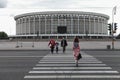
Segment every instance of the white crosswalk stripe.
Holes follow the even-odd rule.
[[[83,58],[79,61],[79,67],[77,67],[75,66],[75,62],[73,56],[73,55],[68,52],[69,53],[61,54],[63,53],[59,54],[48,54],[47,56],[43,57],[43,59],[38,62],[39,63],[34,66],[32,70],[28,72],[28,76],[27,74],[24,78],[31,79],[46,79],[67,78],[74,78],[72,79],[77,78],[120,78],[119,72],[114,70],[110,67],[105,64],[101,61],[100,61],[94,57],[85,53],[82,53]]]
[[[120,75],[57,75],[59,76],[52,75],[42,76],[44,75],[40,76],[42,75],[37,76],[39,75],[31,76],[28,75],[28,76],[23,77],[26,78],[37,79],[35,78],[39,79],[39,78],[43,79],[46,78],[44,79],[48,78],[50,79],[57,78],[55,79],[60,78],[120,78]]]
[[[47,70],[49,70],[54,69],[52,70],[57,69],[63,69],[61,70],[68,69],[75,69],[73,70],[78,69],[76,70],[81,69],[79,70],[84,69],[95,69],[93,70],[98,69],[100,70],[101,69],[105,70],[103,69],[113,69],[110,67],[76,67],[78,68],[74,67],[35,67],[32,69],[36,70],[39,69],[37,70],[41,69],[44,70],[42,69]]]
[[[55,67],[64,66],[70,66],[72,64],[63,64],[65,65],[61,64],[57,63],[59,64],[48,64],[50,65],[46,64],[41,64],[43,65],[39,64],[35,65],[38,66],[43,67],[46,66],[51,67],[54,66],[52,67],[57,66]],[[106,66],[106,64],[80,64],[80,66]],[[74,64],[73,65],[74,67]]]
[[[41,64],[58,64],[56,63],[63,64],[74,64],[76,62],[66,62],[60,61],[62,62],[38,62]],[[85,62],[81,61],[83,62],[80,61],[79,63],[103,63],[100,61],[95,61],[93,62],[92,60],[91,62],[83,61]]]
[[[116,71],[31,71],[28,73],[51,73],[49,74],[54,73],[119,73]]]

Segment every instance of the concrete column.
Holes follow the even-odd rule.
[[[29,36],[31,34],[30,31],[30,23],[31,21],[29,16]]]
[[[71,34],[73,34],[73,16],[71,14]]]
[[[79,23],[79,14],[78,17],[78,35],[79,33],[79,28],[80,30]]]
[[[104,25],[105,29],[105,33],[108,34],[107,31],[108,31],[107,24],[108,26],[108,21],[109,20],[105,19],[105,27]]]
[[[91,34],[91,24],[90,15],[89,18],[89,34]]]
[[[25,16],[23,19],[23,32],[25,36]]]
[[[39,34],[41,34],[41,17],[39,15]]]
[[[86,34],[86,30],[85,21],[85,14],[84,16],[84,34]]]
[[[21,20],[19,18],[19,34],[21,34]]]
[[[17,20],[16,21],[16,33],[17,35],[20,34],[20,23],[19,19]],[[10,33],[11,35],[11,31],[10,29]]]
[[[25,17],[24,28],[25,26],[25,36],[27,33],[27,17]]]
[[[21,35],[22,33],[22,28],[23,24],[22,26],[23,22],[22,18],[21,18],[20,22],[21,26],[20,24],[21,30]]]
[[[95,16],[94,19],[94,28],[93,26],[94,30],[94,35],[96,30],[95,21]]]
[[[98,20],[97,31],[98,35],[99,33],[99,25],[100,21],[99,23],[99,18],[98,16]]]
[[[51,35],[53,32],[53,15],[51,15]]]
[[[35,16],[33,16],[34,20],[32,21],[34,21],[33,26],[34,24],[33,28],[34,28],[33,32],[35,35]]]
[[[59,14],[58,17],[58,26],[60,26]]]
[[[102,34],[104,34],[104,29],[103,31],[104,27],[104,19],[102,18],[101,17],[102,21]]]
[[[23,36],[23,19],[21,17],[21,33]]]
[[[106,33],[105,26],[105,19],[104,17],[103,28],[103,33],[105,34]]]
[[[45,35],[46,33],[46,14],[45,16]]]
[[[19,32],[19,28],[18,30],[19,27],[18,20],[16,20],[16,25],[15,23],[16,27],[16,36]],[[11,27],[10,29],[10,36],[11,34]]]
[[[65,24],[66,27],[66,15],[62,15],[64,16]]]

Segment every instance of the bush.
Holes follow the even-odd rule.
[[[8,38],[8,37],[7,33],[4,32],[0,32],[0,39],[4,39]]]

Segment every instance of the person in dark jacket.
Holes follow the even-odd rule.
[[[61,41],[61,47],[63,47],[63,52],[64,54],[66,50],[66,46],[68,45],[67,42],[67,41],[63,36],[63,39]]]

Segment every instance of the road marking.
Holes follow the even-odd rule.
[[[73,62],[38,62],[41,64],[75,64],[74,60]],[[81,61],[78,63],[103,63],[101,61],[89,62],[85,61],[87,62],[83,61],[85,62]]]
[[[102,61],[100,61],[92,56],[88,55],[86,55],[84,54],[82,59],[79,62],[79,67],[72,67],[75,66],[75,62],[72,54],[68,55],[64,54],[52,54],[54,55],[49,54],[49,55],[43,57],[35,67],[34,66],[32,71],[29,71],[29,75],[27,75],[23,78],[32,78],[30,79],[34,78],[39,79],[39,78],[43,79],[41,78],[47,79],[52,78],[50,79],[55,78],[120,78],[120,75],[117,74],[120,72],[112,70],[112,68],[111,67],[107,67],[107,65],[106,64],[102,64]],[[98,75],[95,75],[96,74]]]
[[[52,60],[40,60],[40,62],[58,62],[56,61],[61,62],[75,62],[75,60],[73,59],[67,60],[63,59],[59,60],[56,59]],[[83,60],[82,59],[78,62],[86,61],[87,62],[95,62],[96,61],[96,62],[100,60]]]
[[[75,58],[73,57],[69,58],[65,57],[67,58],[44,58],[41,60],[50,60],[54,59],[59,60],[63,59],[64,60],[71,60]],[[96,58],[83,58],[80,60],[96,60]]]
[[[52,67],[53,66],[57,67],[64,66],[71,66],[69,65],[73,66],[71,64],[67,65],[69,64],[48,64],[50,65],[46,64],[41,64],[43,65],[40,64],[36,64],[36,66],[43,66],[41,67],[45,66]],[[106,66],[106,64],[81,64],[83,63],[79,64],[81,66]]]
[[[51,69],[49,70],[58,69],[113,69],[110,67],[34,67],[33,69],[37,70],[38,69],[42,69],[43,71],[43,69],[47,70]]]
[[[47,56],[43,56],[47,58],[48,56],[48,58],[53,57],[59,57],[57,58],[62,57],[73,57],[73,54],[55,54],[51,55],[53,54],[48,54]],[[120,57],[120,55],[96,55],[96,57]],[[83,58],[95,58],[92,56],[82,52],[83,54],[82,53]]]
[[[47,79],[58,78],[103,78],[101,79],[106,78],[112,78],[117,79],[118,78],[119,80],[120,76],[120,75],[45,75],[47,76],[41,75],[42,76],[38,75],[34,76],[28,75],[23,78],[32,78],[30,79],[34,78],[33,79],[45,78],[43,79],[47,78],[45,79],[49,78]]]
[[[55,73],[59,74],[57,73],[66,73],[64,74],[69,73],[92,73],[90,74],[95,73],[95,74],[99,73],[97,74],[102,73],[111,73],[109,74],[116,73],[120,73],[117,71],[29,71],[29,73],[39,73],[43,74],[44,73],[49,74],[50,72],[50,74]]]

